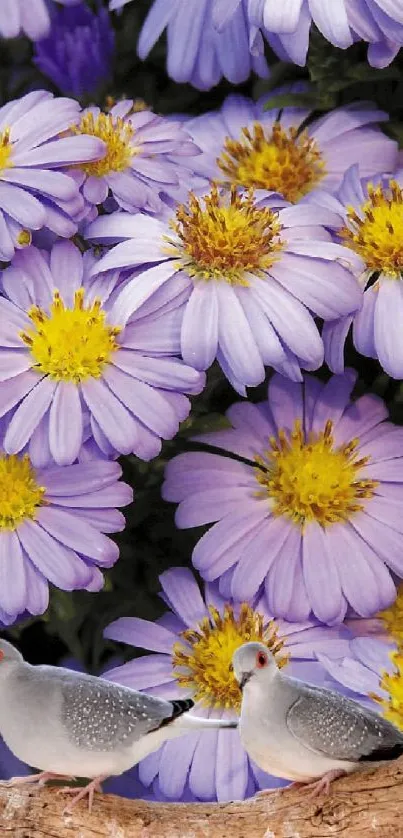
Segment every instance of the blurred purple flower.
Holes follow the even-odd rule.
[[[217,359],[230,382],[240,394],[246,395],[245,387],[258,385],[265,377],[265,365],[270,365],[293,380],[302,380],[300,367],[315,369],[323,362],[323,346],[314,318],[315,314],[327,320],[357,311],[361,304],[361,290],[350,270],[349,261],[355,258],[341,246],[329,241],[330,236],[322,225],[335,223],[335,214],[309,204],[298,206],[286,205],[274,213],[265,200],[255,200],[252,193],[237,194],[235,186],[221,195],[214,184],[211,193],[200,200],[191,193],[187,205],[181,205],[171,217],[155,219],[141,214],[134,216],[118,213],[98,218],[87,228],[86,236],[100,242],[121,241],[101,258],[96,270],[135,266],[143,271],[125,287],[121,299],[130,311],[139,298],[151,300],[157,288],[168,289],[180,280],[186,286],[188,296],[181,328],[181,351],[185,362],[203,371]]]
[[[7,626],[25,611],[33,615],[42,614],[48,607],[48,582],[67,591],[78,589],[97,591],[104,585],[101,569],[111,567],[119,557],[118,546],[104,534],[124,529],[124,516],[114,507],[126,505],[131,502],[133,493],[130,486],[118,481],[122,471],[117,463],[101,461],[64,467],[34,468],[28,456],[10,456],[1,449],[0,460],[0,575],[0,618]]]
[[[64,98],[55,98],[47,91],[40,90],[29,93],[19,99],[10,101],[0,109],[0,259],[7,262],[12,258],[15,248],[22,248],[31,242],[31,231],[47,227],[64,238],[73,235],[77,229],[76,220],[84,209],[84,202],[72,177],[60,170],[70,165],[103,157],[105,147],[101,140],[90,136],[70,137],[60,135],[78,119],[80,109],[77,101]]]
[[[114,53],[114,32],[107,9],[98,5],[93,13],[86,4],[81,3],[77,6],[59,9],[54,15],[48,36],[35,44],[34,53],[34,62],[41,72],[51,80],[62,93],[79,98],[95,95],[110,80]]]
[[[403,302],[403,172],[398,172],[393,180],[378,177],[374,184],[360,179],[357,166],[353,166],[347,172],[338,194],[338,200],[332,200],[332,208],[340,213],[338,239],[358,257],[357,276],[364,290],[362,307],[355,315],[342,318],[337,322],[325,324],[323,334],[327,363],[334,372],[342,372],[344,365],[344,344],[351,325],[353,326],[353,340],[358,351],[368,357],[377,358],[386,372],[395,379],[403,378],[403,334],[402,330]],[[324,203],[327,209],[330,202],[326,197]]]
[[[403,529],[402,525],[403,475],[403,430],[386,421],[387,411],[383,401],[368,394],[351,403],[350,396],[357,375],[350,370],[325,384],[307,375],[302,386],[274,374],[268,385],[268,400],[255,405],[247,402],[233,405],[226,414],[234,428],[196,436],[196,440],[243,458],[246,462],[218,453],[184,453],[174,458],[167,466],[163,498],[180,504],[175,517],[178,528],[197,527],[219,521],[204,534],[193,551],[193,563],[207,581],[219,579],[237,600],[253,597],[263,584],[268,607],[273,615],[293,620],[307,619],[312,609],[317,618],[331,625],[344,619],[348,603],[361,616],[370,616],[393,601],[397,593],[388,568],[403,577]]]
[[[219,32],[214,25],[215,10],[222,0],[155,0],[152,4],[140,33],[138,45],[138,52],[141,59],[146,57],[163,32],[167,27],[168,50],[167,67],[168,73],[176,82],[183,83],[188,82],[201,90],[207,90],[218,84],[223,76],[235,85],[247,80],[252,70],[262,77],[267,77],[268,69],[264,54],[263,40],[257,28],[249,25],[247,11],[248,0],[240,0],[239,4],[225,27]],[[110,0],[109,9],[119,10],[131,0]]]
[[[0,299],[0,368],[2,372],[0,387],[0,416],[4,417],[4,449],[11,454],[27,450],[36,466],[53,460],[59,465],[69,465],[80,455],[82,444],[90,437],[103,456],[134,452],[144,459],[149,459],[159,453],[162,439],[172,438],[190,409],[190,402],[182,393],[197,393],[203,388],[204,376],[175,357],[179,350],[179,326],[184,283],[179,282],[154,297],[152,302],[129,310],[120,304],[119,284],[120,278],[117,272],[89,279],[86,267],[95,261],[88,253],[84,259],[72,242],[58,242],[48,254],[33,247],[18,252],[11,267],[4,271],[2,280],[5,297]]]
[[[182,199],[192,184],[191,159],[200,152],[184,128],[182,123],[169,118],[158,116],[148,110],[136,110],[136,103],[129,99],[120,101],[112,107],[109,113],[102,113],[98,107],[90,107],[83,112],[80,123],[73,131],[77,134],[91,135],[105,142],[106,153],[103,159],[76,167],[70,173],[79,185],[88,204],[101,205],[109,196],[113,196],[117,205],[130,212],[136,212],[141,209],[156,213],[164,208],[161,198]],[[186,169],[182,164],[184,160],[188,163]]]
[[[207,584],[202,596],[191,570],[174,567],[160,576],[164,600],[171,610],[155,623],[136,618],[122,618],[111,624],[104,633],[106,637],[158,653],[141,657],[105,673],[104,677],[147,693],[172,699],[192,696],[196,702],[197,715],[234,717],[239,703],[240,693],[229,667],[233,651],[246,640],[260,636],[272,647],[277,647],[276,632],[284,642],[284,652],[291,657],[286,670],[296,676],[321,685],[327,673],[317,662],[316,654],[321,651],[338,660],[348,653],[350,634],[345,627],[328,628],[313,621],[290,624],[281,621],[274,627],[264,601],[239,606],[220,594],[216,584]],[[188,799],[189,792],[197,800],[238,800],[252,795],[257,788],[285,785],[283,781],[265,774],[252,763],[243,749],[237,731],[204,731],[171,741],[139,764],[139,778],[147,787],[157,781],[157,793],[174,800]]]
[[[351,106],[338,108],[314,121],[301,131],[311,112],[303,107],[265,108],[267,94],[256,103],[242,96],[232,95],[225,100],[221,109],[192,118],[185,123],[186,129],[202,152],[197,158],[191,160],[192,169],[207,179],[215,179],[248,188],[278,192],[287,200],[295,203],[316,188],[332,191],[339,187],[348,166],[359,162],[361,175],[368,177],[382,171],[394,171],[397,163],[398,144],[384,135],[376,123],[387,120],[387,114],[375,108]],[[287,91],[280,89],[272,91],[271,98]],[[292,85],[290,92],[302,90],[300,85]]]
[[[272,47],[281,59],[290,60],[301,66],[305,65],[309,42],[310,29],[313,22],[327,40],[335,46],[344,49],[348,47],[355,41],[361,39],[369,43],[368,56],[369,63],[377,68],[387,66],[393,59],[403,42],[403,7],[400,0],[332,0],[326,3],[321,0],[289,0],[277,4],[271,0],[249,0],[249,13],[251,25],[261,29]],[[238,5],[241,0],[224,0],[221,4],[223,12],[217,19],[218,24],[225,22]]]
[[[1,0],[0,11],[0,35],[5,38],[13,38],[23,33],[29,37],[33,41],[46,37],[49,32],[50,26],[50,20],[49,7],[46,0]],[[81,0],[54,0],[54,2],[66,5],[76,5]]]

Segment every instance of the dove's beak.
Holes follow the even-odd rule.
[[[243,672],[241,678],[239,682],[239,685],[242,692],[246,684],[250,679],[253,674],[253,670],[248,672]]]

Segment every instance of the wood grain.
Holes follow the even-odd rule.
[[[62,815],[67,800],[52,787],[35,791],[29,786],[12,789],[0,785],[0,838],[372,838],[403,838],[403,758],[396,761],[340,779],[332,785],[330,796],[308,801],[306,791],[291,789],[238,803],[224,804],[166,804],[127,800],[116,796],[96,795],[92,814],[88,813],[86,803],[81,801],[70,815]]]

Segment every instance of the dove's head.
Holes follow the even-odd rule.
[[[235,676],[242,690],[248,682],[254,682],[265,681],[273,676],[277,671],[277,665],[274,656],[264,643],[256,642],[248,642],[239,647],[235,652],[232,659],[232,663]]]
[[[23,662],[23,658],[21,654],[12,644],[5,640],[0,638],[0,675],[5,668],[4,664],[14,663],[19,662]]]

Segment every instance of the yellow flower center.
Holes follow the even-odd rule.
[[[214,606],[209,608],[210,616],[203,619],[197,628],[184,631],[181,635],[182,641],[175,644],[173,652],[174,675],[180,686],[192,691],[194,700],[203,702],[204,706],[240,710],[241,692],[232,669],[232,658],[235,651],[245,642],[254,641],[265,643],[272,653],[277,656],[277,663],[280,668],[287,663],[287,655],[279,655],[284,643],[278,637],[275,623],[271,622],[265,626],[263,616],[254,611],[248,604],[244,603],[240,606],[238,618],[230,605],[226,605],[222,616]]]
[[[248,273],[262,275],[274,262],[283,246],[279,235],[281,228],[277,214],[264,207],[255,206],[253,192],[241,196],[233,186],[230,193],[224,196],[220,195],[217,185],[213,184],[210,195],[201,200],[191,193],[188,206],[181,205],[171,226],[180,240],[180,244],[168,238],[169,246],[164,251],[169,255],[178,257],[178,268],[183,269],[192,277],[207,280],[223,280],[232,285],[248,285]]]
[[[34,327],[22,333],[21,338],[30,350],[36,369],[59,381],[72,381],[78,383],[91,377],[99,378],[113,353],[119,347],[116,338],[122,328],[106,325],[106,314],[101,308],[101,301],[97,298],[89,306],[84,304],[84,288],[75,291],[73,308],[66,308],[59,292],[55,291],[49,315],[39,307],[33,306],[28,313]]]
[[[25,519],[33,519],[37,508],[44,504],[43,497],[46,489],[38,484],[35,473],[28,456],[19,457],[15,455],[0,455],[0,530],[15,530]]]
[[[122,172],[129,167],[132,156],[139,152],[131,143],[134,132],[130,122],[126,122],[120,117],[115,118],[110,114],[100,113],[97,118],[90,112],[83,116],[78,126],[72,126],[73,134],[88,134],[103,140],[107,148],[105,156],[97,161],[79,164],[79,168],[89,176],[102,177],[112,172]]]
[[[393,604],[387,609],[378,613],[377,617],[381,619],[384,625],[386,631],[397,643],[403,647],[403,584],[399,584],[397,591],[397,597]]]
[[[315,140],[304,131],[298,134],[298,129],[292,127],[288,130],[283,129],[280,123],[276,122],[269,134],[265,132],[264,125],[256,122],[252,130],[244,126],[240,140],[226,139],[223,152],[217,162],[227,181],[240,186],[273,191],[280,193],[290,202],[294,202],[313,189],[318,184],[325,174],[324,162]]]
[[[280,429],[277,437],[270,437],[270,447],[264,454],[255,457],[256,466],[254,470],[256,479],[261,487],[257,492],[257,496],[270,498],[275,516],[284,515],[302,528],[307,523],[315,521],[324,527],[333,523],[349,519],[353,513],[363,509],[362,501],[372,497],[377,482],[366,479],[358,480],[358,471],[367,463],[369,458],[356,459],[357,438],[339,447],[334,446],[332,421],[328,421],[323,432],[312,434],[306,439],[300,420],[296,420],[291,435]]]
[[[395,181],[391,180],[388,189],[384,191],[381,186],[368,185],[368,201],[361,206],[360,214],[350,207],[347,214],[349,226],[344,228],[341,233],[344,243],[361,257],[370,271],[378,271],[388,275],[392,278],[401,278],[403,270],[403,191]]]
[[[10,158],[12,149],[12,144],[10,140],[10,129],[6,128],[4,131],[0,132],[0,172],[12,165]]]
[[[380,682],[380,687],[389,694],[387,698],[371,693],[370,696],[382,706],[384,717],[401,730],[403,730],[403,654],[399,651],[389,653],[391,660],[396,670],[391,674],[387,672],[383,672]]]

